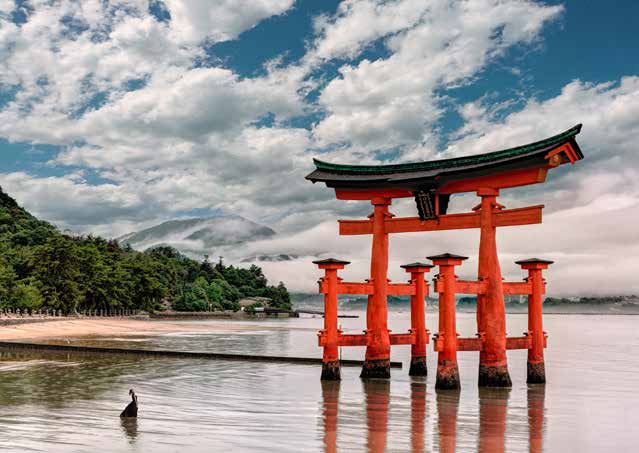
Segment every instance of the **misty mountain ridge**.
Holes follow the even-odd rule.
[[[282,253],[280,254],[270,254],[255,255],[244,258],[241,262],[243,263],[260,262],[277,262],[290,261],[298,259],[300,255],[292,254],[288,254]]]
[[[616,296],[566,297],[545,297],[543,301],[543,312],[549,314],[606,314],[610,315],[621,314],[639,314],[639,295],[628,295]],[[296,309],[323,309],[324,299],[323,294],[311,293],[292,293],[291,298]],[[361,311],[366,309],[367,300],[366,296],[340,295],[338,301],[340,310],[352,310]],[[505,308],[508,313],[527,313],[527,297],[510,296],[505,299]],[[456,309],[458,313],[476,313],[476,297],[456,296]],[[388,296],[388,307],[390,311],[397,310],[402,311],[410,310],[410,298],[406,296]],[[436,311],[438,306],[437,295],[426,298],[426,309],[432,311]]]
[[[119,242],[125,245],[129,245],[135,249],[142,250],[161,245],[165,245],[173,247],[184,253],[205,255],[210,252],[213,248],[239,244],[269,238],[275,235],[275,231],[268,227],[249,220],[239,215],[221,215],[205,218],[193,218],[169,220],[160,224],[140,231],[127,234],[118,238]]]

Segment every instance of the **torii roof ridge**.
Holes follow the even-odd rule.
[[[422,171],[431,171],[441,169],[452,169],[463,166],[494,163],[516,157],[532,154],[539,151],[558,146],[570,140],[580,160],[584,157],[581,151],[574,141],[574,137],[580,132],[582,125],[578,124],[570,129],[548,138],[539,141],[502,150],[486,153],[460,157],[412,163],[381,165],[354,165],[330,163],[313,158],[316,167],[316,171],[308,175],[307,179],[314,181],[323,179],[315,177],[315,173],[326,173],[350,175],[381,174]]]

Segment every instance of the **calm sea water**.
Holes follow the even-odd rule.
[[[525,351],[508,352],[513,389],[479,391],[476,385],[478,353],[460,352],[461,392],[436,392],[434,386],[435,354],[430,354],[428,379],[410,379],[406,369],[394,369],[391,381],[360,381],[358,368],[343,368],[341,383],[320,383],[318,366],[244,363],[185,359],[101,357],[0,353],[0,451],[89,452],[182,452],[242,451],[413,452],[422,451],[463,452],[576,452],[637,451],[639,438],[639,316],[548,315],[543,319],[550,338],[546,364],[548,385],[528,387],[525,382]],[[247,323],[256,329],[250,332],[215,334],[189,334],[189,322],[184,322],[185,333],[130,340],[119,338],[93,340],[89,343],[142,347],[319,357],[322,353],[316,346],[316,331],[322,324],[321,318],[301,318]],[[139,396],[139,419],[122,423],[118,414],[128,402],[128,388],[134,388]],[[508,331],[519,336],[526,328],[526,315],[508,315]],[[458,329],[463,336],[474,335],[474,314],[459,314]],[[408,329],[408,312],[392,312],[390,325],[395,333]],[[340,319],[345,331],[361,332],[363,319]],[[409,347],[393,347],[393,359],[408,362]],[[363,348],[343,349],[343,358],[363,358]],[[436,332],[432,314],[428,319],[428,328]]]

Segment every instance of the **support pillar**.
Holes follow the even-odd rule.
[[[479,335],[484,338],[483,347],[480,353],[478,385],[482,387],[511,387],[512,383],[508,372],[506,350],[506,329],[504,295],[500,266],[497,254],[496,239],[496,228],[494,222],[494,212],[502,208],[496,201],[499,190],[487,188],[478,190],[477,194],[481,197],[481,203],[476,209],[480,209],[480,241],[478,275],[479,279],[488,281],[486,292],[477,296],[477,321]]]
[[[438,352],[438,363],[435,389],[460,389],[460,382],[457,359],[457,342],[455,300],[456,276],[454,272],[454,266],[459,265],[466,257],[446,253],[441,255],[427,257],[440,268],[438,278],[442,283],[438,290],[439,294],[439,332],[436,336],[436,348]]]
[[[324,328],[320,333],[320,340],[324,347],[321,380],[341,380],[338,347],[338,313],[337,309],[338,301],[338,292],[337,294],[338,281],[337,270],[344,268],[350,262],[333,259],[332,258],[313,262],[321,269],[325,270],[325,276],[323,280],[326,284],[327,289],[324,295]]]
[[[411,376],[427,376],[426,348],[429,332],[426,328],[425,315],[425,299],[428,295],[428,286],[424,279],[424,274],[429,271],[434,266],[424,263],[413,263],[400,266],[411,274],[411,283],[415,289],[415,294],[411,296],[411,331],[415,336],[415,342],[411,348],[411,360],[409,374]]]
[[[532,347],[528,349],[527,368],[527,383],[532,384],[542,384],[546,382],[545,375],[544,349],[545,343],[545,333],[543,329],[542,304],[542,297],[545,291],[545,283],[542,275],[542,271],[548,268],[552,261],[544,260],[535,258],[515,262],[528,272],[528,280],[532,285],[532,292],[528,296],[528,330],[527,335],[532,336]]]
[[[368,342],[365,357],[365,361],[360,376],[362,378],[390,378],[390,339],[387,324],[388,313],[387,304],[388,282],[387,278],[388,264],[388,235],[385,229],[385,220],[392,216],[387,209],[391,202],[390,198],[374,198],[370,201],[375,208],[372,215],[373,231],[371,262],[371,276],[370,280],[373,285],[373,295],[369,296],[367,307],[367,330]]]

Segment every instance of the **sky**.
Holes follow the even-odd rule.
[[[534,256],[556,260],[547,275],[552,295],[628,294],[639,292],[639,152],[639,3],[634,1],[430,0],[113,0],[0,0],[0,185],[30,211],[70,232],[114,237],[178,217],[237,214],[272,227],[279,235],[235,249],[235,257],[284,252],[300,257],[293,261],[262,264],[269,279],[282,280],[293,290],[313,290],[319,273],[310,262],[312,258],[333,256],[353,261],[343,274],[349,281],[367,277],[370,255],[370,237],[338,237],[337,218],[364,218],[371,210],[369,203],[336,201],[332,190],[305,180],[315,157],[331,162],[376,164],[418,161],[488,152],[546,138],[581,122],[584,128],[578,138],[585,160],[550,171],[546,184],[502,191],[501,202],[510,208],[545,203],[543,225],[499,229],[498,243],[504,276],[511,281],[524,277],[513,261]],[[390,278],[406,280],[399,266],[443,251],[471,256],[457,273],[471,278],[477,269],[478,231],[460,231],[396,235],[391,238]],[[478,202],[473,193],[452,197],[450,212],[464,212]],[[415,215],[414,203],[403,199],[390,208],[396,215]]]

